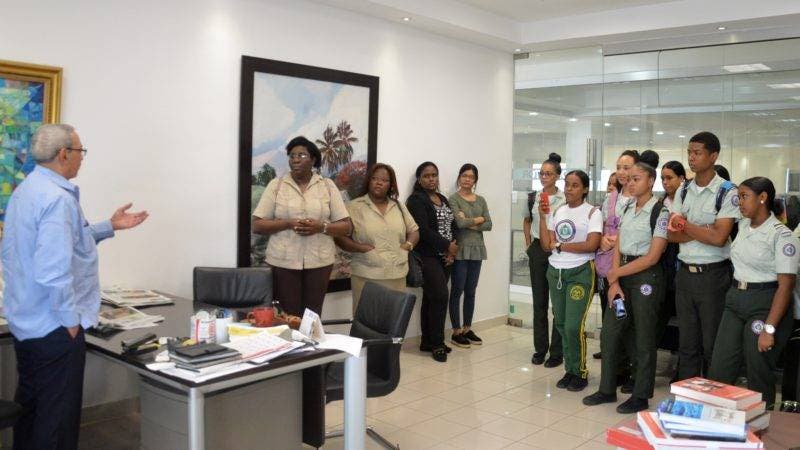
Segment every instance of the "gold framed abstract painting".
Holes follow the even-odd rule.
[[[59,122],[62,75],[62,68],[56,67],[0,60],[0,237],[5,217],[6,206],[14,189],[35,166],[33,159],[28,157],[31,139],[36,130],[44,123],[55,123]]]

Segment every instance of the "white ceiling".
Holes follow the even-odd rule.
[[[537,21],[554,18],[606,11],[636,6],[671,2],[676,0],[458,0],[461,2],[476,7],[485,11],[518,21],[525,22]]]

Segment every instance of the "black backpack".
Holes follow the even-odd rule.
[[[715,201],[715,215],[718,214],[721,209],[724,199],[728,192],[737,187],[735,184],[729,181],[725,180],[717,193]],[[690,181],[685,181],[681,189],[680,194],[681,201],[684,202],[689,188]],[[738,234],[738,222],[734,222],[734,224],[730,234],[730,240],[733,241]]]
[[[536,198],[537,192],[536,190],[533,191],[527,194],[528,217],[532,222],[533,218],[532,213]]]

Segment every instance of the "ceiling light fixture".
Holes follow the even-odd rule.
[[[521,49],[520,48],[516,48],[515,51],[516,52],[521,52]]]
[[[577,122],[578,120],[577,118],[573,117],[569,119],[567,119],[571,122]]]
[[[726,29],[726,27],[724,26],[720,26],[716,29],[719,31],[725,31]]]
[[[767,84],[768,87],[774,89],[795,89],[800,88],[800,83],[780,83],[778,84]]]
[[[659,135],[664,135],[664,132],[662,131],[657,131],[656,134]]]
[[[529,116],[537,116],[540,114],[537,112],[533,111],[528,113]]]
[[[407,22],[411,21],[411,18],[410,17],[404,17],[401,19],[405,22]]]
[[[683,135],[680,135],[678,137],[681,139],[683,139],[687,136]]]
[[[637,127],[632,127],[630,130],[634,132],[637,132],[641,130]]]
[[[723,66],[723,69],[731,73],[737,73],[757,71],[768,71],[772,68],[762,63],[754,63],[756,64],[751,64],[729,65]]]
[[[604,122],[604,126],[607,127],[611,127],[611,123],[606,122],[605,124]]]

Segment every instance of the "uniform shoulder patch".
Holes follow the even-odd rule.
[[[782,252],[785,256],[789,257],[793,257],[795,254],[797,250],[795,245],[791,243],[786,243],[782,248]]]

